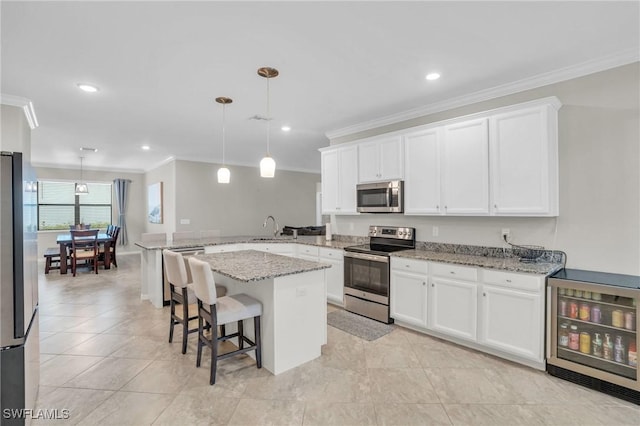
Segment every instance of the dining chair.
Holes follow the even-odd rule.
[[[120,231],[121,227],[112,225],[110,225],[111,229],[111,233],[109,233],[109,228],[106,233],[112,237],[109,243],[110,262],[116,267],[118,267],[117,262],[116,255],[117,241]],[[100,262],[104,264],[106,258],[105,255],[105,245],[99,245],[99,258]]]
[[[77,266],[78,260],[83,261],[87,264],[91,263],[96,274],[98,274],[98,245],[97,240],[98,234],[98,230],[70,230],[71,238],[72,242],[70,255],[72,268],[72,272],[74,277],[76,276]]]
[[[195,239],[196,235],[194,231],[182,231],[180,232],[173,232],[172,235],[172,240],[174,241],[187,240]]]
[[[210,385],[215,384],[218,361],[233,356],[246,353],[255,350],[257,369],[262,367],[262,354],[260,321],[262,313],[262,306],[261,302],[243,293],[221,297],[217,296],[213,273],[208,263],[191,257],[189,263],[193,279],[193,287],[197,298],[198,322],[198,340],[196,366],[200,367],[201,363],[202,349],[205,345],[211,349]],[[218,354],[218,343],[237,337],[238,345],[237,350],[222,354]],[[218,336],[217,326],[237,322],[237,332],[228,335]],[[254,342],[244,335],[243,321],[253,318],[254,322]],[[210,328],[210,339],[203,331]],[[246,342],[249,346],[245,347]]]

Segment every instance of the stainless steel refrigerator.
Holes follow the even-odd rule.
[[[37,244],[37,184],[33,170],[20,153],[0,152],[0,405],[0,425],[18,425],[29,424],[38,390],[39,378],[39,338]]]

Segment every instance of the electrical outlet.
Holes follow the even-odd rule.
[[[510,238],[510,229],[506,228],[502,228],[501,233],[502,238],[505,242],[509,240]]]
[[[433,226],[432,229],[432,236],[437,237],[439,234],[439,227],[437,226]]]
[[[180,219],[180,224],[183,225],[189,225],[190,223],[190,219]]]

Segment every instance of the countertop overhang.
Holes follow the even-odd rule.
[[[198,255],[195,255],[194,258],[207,262],[211,267],[213,271],[238,281],[247,282],[255,282],[290,275],[299,274],[312,271],[330,268],[331,265],[323,263],[253,250],[240,250],[238,251]]]

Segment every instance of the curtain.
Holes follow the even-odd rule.
[[[116,197],[116,203],[118,210],[118,225],[121,228],[120,233],[121,238],[119,244],[122,245],[126,245],[128,241],[126,223],[126,218],[127,198],[129,190],[128,189],[131,180],[127,179],[118,179],[113,180]]]

